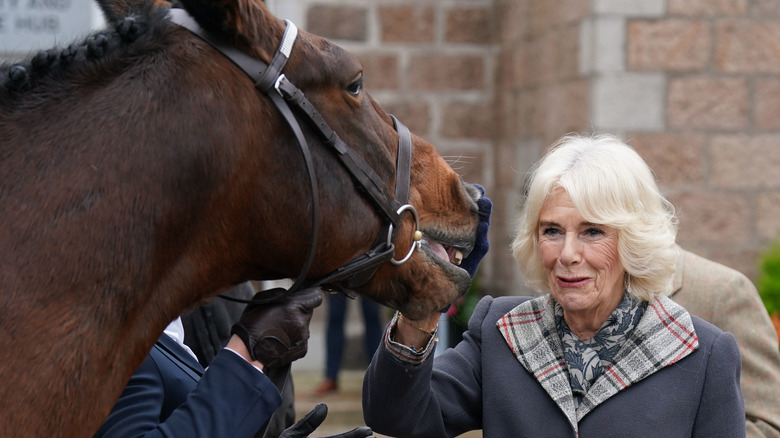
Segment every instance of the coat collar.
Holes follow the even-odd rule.
[[[498,320],[497,326],[518,360],[536,379],[568,418],[576,433],[578,421],[600,404],[618,392],[688,355],[698,347],[698,340],[690,316],[686,310],[666,297],[660,297],[651,302],[635,329],[626,340],[626,345],[636,345],[636,348],[622,348],[615,357],[615,364],[608,368],[593,384],[577,410],[575,405],[560,339],[556,329],[553,303],[550,294],[520,304]]]

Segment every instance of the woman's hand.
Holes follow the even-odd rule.
[[[479,191],[481,196],[476,202],[478,207],[479,223],[476,235],[474,248],[462,262],[460,267],[467,271],[472,279],[475,275],[478,267],[483,257],[485,256],[489,249],[488,233],[492,211],[492,200],[484,195],[484,188],[478,184],[473,185]]]

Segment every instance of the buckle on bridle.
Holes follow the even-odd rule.
[[[274,83],[273,87],[279,95],[283,98],[285,98],[285,97],[280,88],[281,86],[282,81],[286,80],[286,76],[282,73],[277,78]]]

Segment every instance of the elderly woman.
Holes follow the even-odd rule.
[[[553,146],[532,172],[513,247],[514,255],[530,285],[545,295],[537,297],[484,297],[476,307],[462,342],[434,359],[432,353],[438,314],[416,322],[397,314],[390,323],[384,340],[365,376],[363,400],[365,422],[376,432],[393,436],[434,438],[457,436],[469,430],[483,429],[484,437],[745,437],[745,415],[739,382],[740,356],[733,336],[694,316],[665,296],[671,291],[676,257],[676,221],[671,204],[661,194],[649,168],[634,150],[613,136],[566,136]]]

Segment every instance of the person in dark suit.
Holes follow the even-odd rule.
[[[239,319],[246,306],[245,302],[251,299],[256,293],[253,285],[247,281],[236,286],[220,296],[208,301],[189,311],[182,314],[181,318],[184,329],[184,342],[195,354],[203,368],[207,368],[211,362],[232,337],[231,328]],[[270,376],[281,392],[282,404],[274,413],[265,427],[264,433],[256,435],[256,438],[276,438],[286,429],[293,425],[296,419],[294,385],[292,374],[288,368]],[[281,383],[276,381],[282,379]]]
[[[227,436],[252,438],[261,429],[281,403],[279,391],[265,373],[280,368],[305,355],[309,336],[309,325],[314,308],[321,304],[323,294],[317,289],[307,289],[271,303],[248,305],[233,329],[233,335],[225,348],[219,351],[205,371],[195,355],[183,342],[183,328],[179,317],[171,323],[131,378],[121,396],[95,436],[116,438],[129,437],[168,437],[207,438]],[[324,419],[328,410],[322,405],[281,435],[290,438],[308,436]],[[370,437],[370,428],[357,428],[343,436],[347,438]]]

